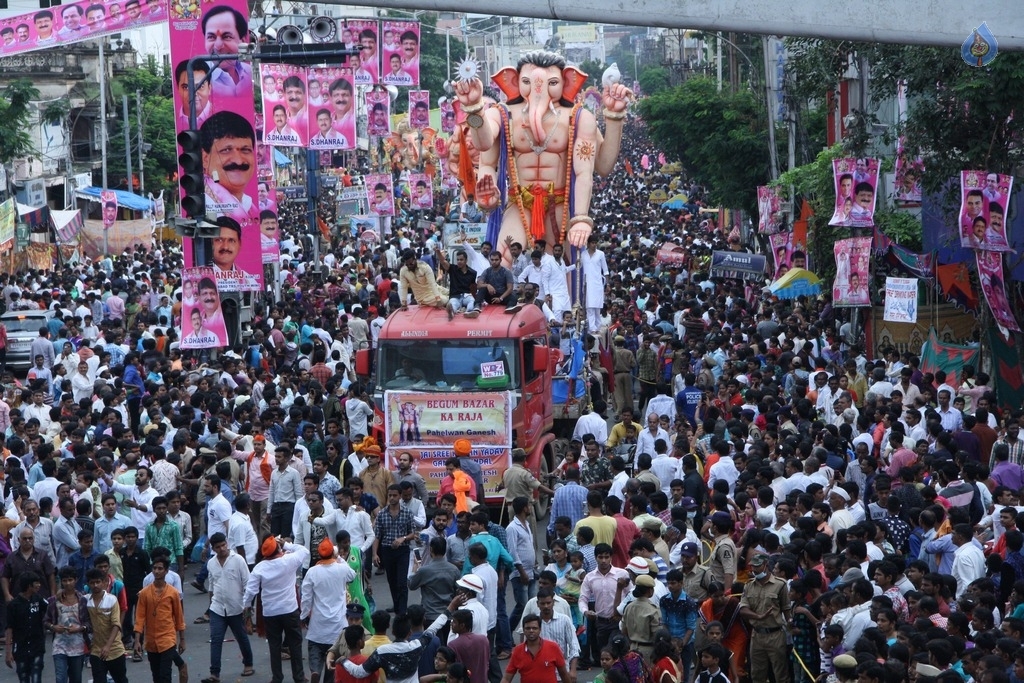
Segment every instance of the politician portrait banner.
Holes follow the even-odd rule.
[[[194,92],[202,146],[207,213],[215,215],[220,229],[218,238],[200,240],[193,249],[193,240],[186,238],[183,249],[186,267],[211,266],[220,292],[259,291],[263,283],[257,180],[254,86],[251,62],[234,58],[246,50],[249,39],[248,6],[245,0],[222,0],[208,3],[171,2],[169,26],[171,59],[178,87],[173,89],[177,133],[188,129],[189,98],[193,95],[187,85],[187,64],[193,56],[214,54],[223,57],[214,63],[195,66],[196,84],[206,81]],[[274,90],[285,90],[283,78],[280,88]]]
[[[395,212],[393,181],[390,173],[383,174],[368,174],[363,176],[367,195],[367,199],[371,214],[379,216],[392,216]]]
[[[431,179],[426,173],[412,173],[409,178],[409,183],[411,191],[411,208],[414,210],[428,210],[433,207],[432,184]]]
[[[281,147],[306,146],[309,138],[309,120],[307,100],[306,70],[300,66],[262,63],[260,67],[260,75],[262,86],[264,125],[264,142],[269,145]]]
[[[102,222],[104,229],[110,229],[117,220],[118,206],[118,201],[116,193],[112,190],[103,190],[100,194],[100,201],[102,209]]]
[[[833,160],[834,182],[836,196],[835,211],[828,225],[846,227],[871,227],[874,223],[873,215],[875,209],[879,170],[879,160],[868,158],[844,158]]]
[[[228,345],[228,337],[215,276],[212,268],[207,267],[183,268],[182,275],[182,302],[181,329],[179,330],[180,348],[184,350],[218,348]]]
[[[390,96],[386,90],[376,90],[366,92],[365,97],[368,120],[367,127],[367,134],[372,137],[385,137],[390,135]]]
[[[355,19],[345,19],[343,25],[342,34],[344,43],[349,44],[345,34],[349,33],[352,41],[352,47],[358,47],[360,54],[348,57],[347,65],[353,70],[353,77],[355,85],[371,85],[379,83],[380,65],[379,23],[375,20]]]
[[[1003,272],[1003,261],[1001,252],[979,250],[975,252],[979,278],[982,290],[996,323],[1007,330],[1019,332],[1019,327],[1013,315],[1006,293]]]
[[[983,171],[961,171],[961,194],[960,225],[961,246],[977,249],[993,251],[1010,251],[1007,233],[1007,207],[1014,177]]]
[[[760,233],[770,235],[777,233],[782,223],[780,187],[758,186],[757,191],[758,213],[758,229]]]
[[[453,103],[447,100],[441,102],[439,106],[441,115],[441,128],[442,132],[450,134],[454,133],[456,122],[456,115]]]
[[[781,276],[791,265],[792,246],[791,239],[792,234],[787,232],[769,235],[769,241],[772,251],[775,269],[775,278]]]
[[[887,277],[886,281],[883,320],[889,322],[907,323],[912,324],[917,323],[918,279],[914,278]]]
[[[381,82],[386,85],[405,86],[418,86],[420,65],[420,23],[413,21],[389,21],[382,21],[382,51]]]
[[[408,107],[409,115],[409,121],[412,128],[420,130],[427,128],[430,124],[430,110],[429,91],[423,90],[409,90],[409,97]]]
[[[135,29],[167,21],[167,0],[85,0],[80,2],[62,4],[54,3],[51,7],[13,16],[0,20],[0,56],[9,56],[37,50],[64,46],[114,33]],[[172,0],[171,7],[176,13],[198,12],[198,2],[194,0]]]
[[[836,272],[833,288],[833,306],[870,306],[869,272],[872,237],[859,237],[835,241],[834,252],[836,263]]]
[[[355,118],[353,110],[354,101],[351,69],[347,67],[324,67],[308,69],[308,80],[311,94],[315,82],[317,91],[323,91],[323,96],[309,100],[310,137],[308,147],[313,150],[353,149],[355,144]],[[332,91],[339,102],[337,108],[332,97]]]

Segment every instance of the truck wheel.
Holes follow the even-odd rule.
[[[550,498],[547,494],[540,493],[534,501],[535,520],[542,521],[546,519],[550,511]],[[551,471],[550,454],[546,450],[540,461],[540,473],[539,480],[546,486],[550,486],[550,481],[548,477]]]

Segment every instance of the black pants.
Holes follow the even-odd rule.
[[[407,583],[410,549],[406,544],[396,549],[381,545],[378,551],[381,560],[381,564],[385,571],[396,615],[402,615],[406,612],[408,597],[408,587]]]
[[[171,683],[172,667],[174,660],[174,656],[177,652],[176,648],[172,647],[162,652],[147,652],[147,657],[149,662],[153,680],[153,683]]]
[[[90,662],[93,680],[101,682],[106,681],[108,674],[115,683],[128,683],[128,679],[126,671],[126,657],[123,655],[116,659],[105,661],[96,656],[90,656]]]
[[[295,505],[295,503],[285,503],[279,502],[274,504],[270,512],[270,518],[271,534],[275,536],[293,536],[292,521]]]
[[[289,651],[293,679],[295,683],[302,683],[305,679],[302,655],[302,635],[298,610],[286,614],[264,617],[271,663],[272,683],[284,683],[281,654],[283,644]]]
[[[588,644],[590,648],[592,665],[599,665],[601,650],[607,645],[610,638],[613,634],[619,631],[618,623],[609,618],[598,617],[595,619],[588,619],[587,634]]]

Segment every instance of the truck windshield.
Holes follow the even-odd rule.
[[[380,387],[387,390],[412,389],[423,391],[489,391],[515,389],[519,387],[516,345],[510,340],[443,340],[382,340],[378,374]],[[495,364],[487,368],[489,377],[485,378],[483,364],[502,363],[500,371]]]

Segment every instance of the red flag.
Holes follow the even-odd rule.
[[[624,162],[624,166],[626,171],[628,175],[633,176],[634,174],[634,170],[630,160],[626,159]]]

